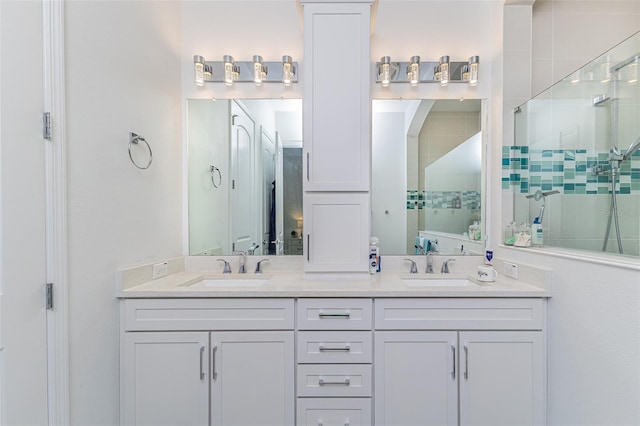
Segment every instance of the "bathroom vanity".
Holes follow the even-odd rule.
[[[507,278],[483,286],[466,274],[409,274],[386,272],[356,280],[306,279],[301,272],[285,272],[266,275],[177,272],[166,277],[119,290],[121,309],[121,424],[268,425],[400,425],[404,424],[447,425],[491,424],[496,425],[540,425],[545,423],[546,303],[550,290]]]

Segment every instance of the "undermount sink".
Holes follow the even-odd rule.
[[[228,278],[206,278],[202,280],[190,285],[189,287],[193,288],[230,287],[258,287],[262,286],[268,282],[270,278],[235,278],[232,277]]]
[[[405,285],[411,287],[464,287],[470,285],[476,285],[472,282],[467,279],[451,278],[452,279],[444,278],[403,278],[402,280]]]

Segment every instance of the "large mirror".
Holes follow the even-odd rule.
[[[227,255],[240,251],[253,255],[302,255],[302,247],[302,109],[301,100],[201,100],[187,100],[189,255]]]
[[[484,101],[477,99],[460,100],[374,100],[372,106],[372,235],[378,238],[382,254],[419,254],[429,251],[451,254],[482,254],[484,250],[484,227],[483,206],[485,134],[481,126],[485,120]]]
[[[302,202],[302,100],[187,100],[188,156],[189,250],[191,255],[226,255],[240,250],[257,255],[301,255],[303,219]],[[450,254],[482,254],[484,250],[483,204],[485,134],[481,126],[486,120],[483,100],[374,100],[372,107],[372,236],[379,237],[381,254],[404,255],[429,250]],[[478,241],[468,230],[478,221]]]

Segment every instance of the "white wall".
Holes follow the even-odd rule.
[[[119,379],[118,305],[115,295],[115,270],[182,254],[181,235],[181,167],[182,163],[180,105],[180,3],[171,1],[155,2],[69,1],[65,6],[68,133],[69,311],[71,425],[114,425],[119,423],[118,403]],[[148,170],[138,170],[129,160],[127,150],[128,134],[132,130],[146,138],[153,150],[153,163]]]
[[[592,257],[567,257],[556,253],[544,254],[537,251],[499,247],[496,251],[496,257],[533,265],[543,265],[553,270],[553,296],[549,302],[548,380],[549,384],[548,417],[550,426],[621,425],[640,425],[640,290],[638,262],[629,261],[625,267],[617,260],[593,253]],[[505,55],[519,51],[524,55],[521,59],[505,58],[504,75],[512,75],[516,70],[509,64],[531,64],[531,79],[504,82],[504,144],[511,145],[513,129],[511,108],[519,97],[527,97],[550,85],[640,28],[640,1],[594,1],[582,2],[551,0],[539,0],[527,11],[527,6],[505,6]],[[509,196],[502,195],[497,167],[491,171],[491,192],[495,209],[502,199],[503,218],[510,216]],[[500,225],[495,214],[492,224],[492,241],[500,241]],[[500,147],[493,145],[492,161],[498,161]],[[533,32],[527,32],[527,19]]]

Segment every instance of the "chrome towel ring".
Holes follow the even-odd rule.
[[[128,149],[130,159],[133,164],[138,168],[144,170],[149,168],[152,163],[153,157],[152,150],[148,142],[142,137],[130,131],[130,135]],[[144,166],[138,165],[133,158],[131,150],[132,144],[136,145],[141,141],[145,144],[149,152],[149,158],[147,164]]]
[[[221,173],[220,169],[213,165],[210,165],[211,180],[214,187],[215,188],[219,188],[220,185],[222,180]],[[215,177],[217,173],[217,184]]]

